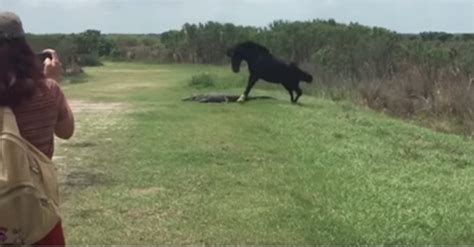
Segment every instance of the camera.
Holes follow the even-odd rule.
[[[39,52],[41,53],[36,53],[36,55],[41,62],[44,62],[47,58],[52,59],[52,54],[49,52]]]

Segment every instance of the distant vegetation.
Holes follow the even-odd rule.
[[[440,32],[426,32],[418,34],[400,34],[382,28],[362,26],[356,23],[346,24],[337,23],[333,20],[315,20],[303,22],[276,21],[266,27],[260,28],[210,22],[203,24],[185,24],[181,30],[168,31],[159,35],[106,35],[96,30],[89,30],[79,34],[63,35],[30,35],[29,40],[37,50],[47,47],[56,48],[62,57],[67,72],[71,74],[80,73],[80,66],[93,66],[101,64],[101,59],[138,62],[226,64],[228,60],[225,56],[226,49],[239,41],[252,40],[267,46],[277,56],[300,63],[302,67],[312,72],[315,78],[313,93],[336,100],[351,100],[390,114],[411,119],[422,119],[432,127],[444,131],[461,132],[472,135],[474,130],[474,57],[474,34],[452,34]],[[448,124],[435,125],[443,121],[431,121],[432,119],[447,120]]]

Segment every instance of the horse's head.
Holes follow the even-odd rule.
[[[236,46],[227,50],[226,55],[231,58],[231,62],[232,70],[236,73],[238,73],[240,71],[240,67],[243,60],[242,55],[240,49]]]
[[[240,67],[243,60],[250,62],[256,59],[259,55],[264,54],[269,54],[269,50],[262,46],[253,42],[249,41],[247,42],[240,43],[229,49],[226,51],[227,56],[231,58],[232,66],[232,70],[236,73],[240,71]]]
[[[232,68],[233,72],[238,73],[240,70],[241,64],[243,60],[242,55],[238,53],[234,52],[231,58],[231,60]]]
[[[312,83],[313,79],[313,76],[310,74],[300,69],[295,63],[291,63],[290,66],[301,82],[302,81],[309,83]]]
[[[227,57],[232,58],[232,57],[234,53],[235,48],[233,47],[231,48],[229,48],[226,52]]]

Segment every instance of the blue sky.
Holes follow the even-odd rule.
[[[79,32],[89,29],[98,29],[105,33],[158,33],[171,29],[178,29],[186,22],[196,23],[209,21],[230,22],[237,24],[257,26],[264,26],[277,19],[292,20],[326,19],[333,18],[337,21],[346,23],[355,22],[366,25],[384,27],[398,32],[413,33],[424,31],[468,32],[474,33],[474,0],[0,0],[0,10],[6,10],[16,12],[22,19],[27,32],[36,33],[66,33]]]

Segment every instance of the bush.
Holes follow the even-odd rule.
[[[192,76],[192,77],[189,82],[188,85],[194,88],[204,88],[215,87],[216,83],[216,76],[212,75],[208,73],[203,73],[196,75]]]
[[[103,65],[98,56],[99,55],[91,54],[84,54],[82,55],[78,55],[78,64],[81,66],[101,66]]]

